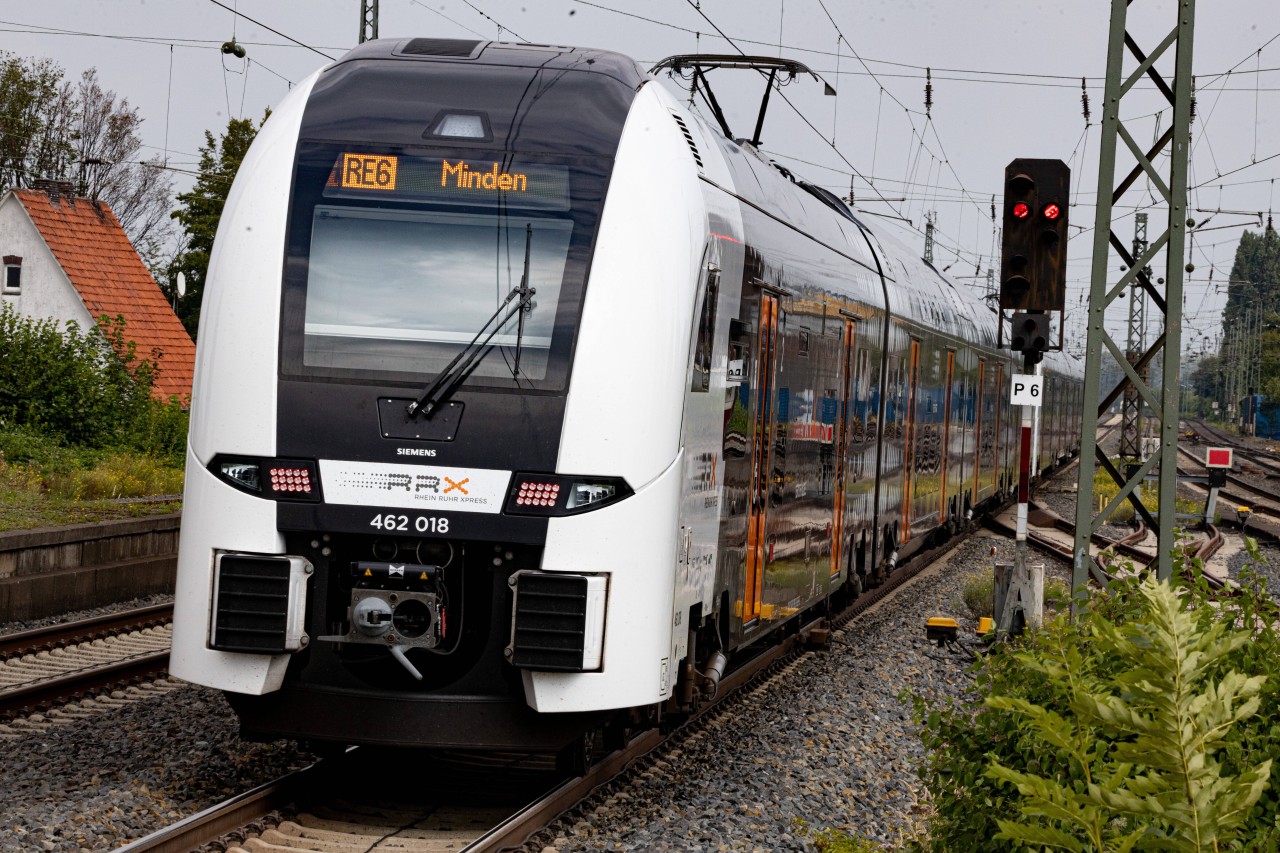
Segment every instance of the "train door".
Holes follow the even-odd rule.
[[[1004,365],[999,363],[996,367],[996,373],[994,387],[994,426],[991,464],[992,475],[998,489],[1003,489],[1008,487],[1003,478],[1003,463],[1000,451],[1003,425],[1002,420],[1003,402],[1002,398],[1003,390],[1003,377]]]
[[[917,417],[916,408],[919,371],[920,343],[919,339],[911,338],[908,368],[908,383],[905,411],[906,416],[903,458],[903,492],[901,534],[900,543],[906,543],[910,538],[916,459],[916,431]]]
[[[954,372],[956,351],[948,349],[946,355],[944,376],[942,433],[940,448],[940,497],[939,524],[945,524],[948,518],[949,480],[949,465],[951,453],[951,434]]]
[[[846,487],[845,479],[848,438],[848,418],[854,387],[853,376],[855,365],[855,342],[856,322],[850,319],[845,319],[840,359],[840,392],[834,446],[835,466],[830,576],[834,577],[840,573],[843,558]]]
[[[770,293],[762,293],[760,298],[759,327],[755,344],[752,435],[746,566],[743,594],[742,620],[745,625],[760,617],[767,544],[766,523],[771,481],[775,426],[773,409],[779,309],[778,298]]]
[[[984,426],[983,417],[986,402],[985,379],[986,360],[979,358],[978,363],[976,390],[977,398],[974,417],[974,466],[971,505],[975,510],[981,499],[981,475],[982,463],[983,431]]]

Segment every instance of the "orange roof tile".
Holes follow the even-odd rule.
[[[61,197],[56,204],[45,191],[19,189],[14,191],[93,317],[124,315],[126,338],[135,342],[139,358],[153,359],[153,350],[160,351],[159,366],[152,393],[164,399],[170,396],[190,397],[196,347],[107,204],[84,198]]]

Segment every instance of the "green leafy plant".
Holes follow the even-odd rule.
[[[1015,769],[993,760],[988,775],[1018,788],[1023,821],[999,820],[999,839],[1066,850],[1129,851],[1139,845],[1170,851],[1216,851],[1233,840],[1243,820],[1270,780],[1270,758],[1236,775],[1225,774],[1214,754],[1224,746],[1230,727],[1255,715],[1266,676],[1248,676],[1233,669],[1215,678],[1218,665],[1251,639],[1248,630],[1233,630],[1222,622],[1204,623],[1188,610],[1169,585],[1147,580],[1138,589],[1144,603],[1139,619],[1118,626],[1105,618],[1092,619],[1089,626],[1097,651],[1129,665],[1106,680],[1091,678],[1080,654],[1061,647],[1056,658],[1020,653],[1024,663],[1067,685],[1070,713],[1065,714],[1021,698],[997,695],[986,698],[987,706],[1019,716],[1047,747],[1066,753],[1083,785]]]
[[[83,332],[74,322],[63,326],[51,320],[35,320],[18,314],[10,304],[0,306],[0,362],[6,366],[0,373],[0,423],[21,427],[65,445],[93,448],[126,447],[166,458],[177,466],[183,463],[188,416],[180,400],[159,401],[152,396],[158,354],[140,358],[128,335],[124,319],[103,317],[93,328]]]
[[[1223,600],[1196,572],[1183,579],[1183,555],[1176,555],[1172,596],[1158,613],[1138,579],[1119,580],[1093,595],[1091,609],[1073,624],[1064,614],[1046,619],[1043,628],[993,648],[973,665],[974,691],[963,700],[932,701],[926,696],[910,696],[929,757],[920,771],[935,809],[927,839],[911,843],[908,849],[936,851],[1040,851],[1052,848],[1048,836],[1013,838],[1001,834],[1006,824],[1055,830],[1072,837],[1061,849],[1123,850],[1124,838],[1138,833],[1134,849],[1178,850],[1177,841],[1205,826],[1203,808],[1213,815],[1217,842],[1202,837],[1203,849],[1280,850],[1280,790],[1266,783],[1267,761],[1280,752],[1280,614],[1261,578],[1245,570],[1239,592]],[[1178,777],[1167,766],[1175,742],[1178,755],[1187,755],[1193,769],[1187,782],[1202,813],[1170,811]],[[1012,779],[990,772],[994,764],[1048,785],[1032,808]],[[1193,706],[1196,718],[1174,732],[1155,729]],[[1087,832],[1092,815],[1085,807],[1096,808],[1102,847]],[[1164,758],[1147,755],[1158,737],[1165,746]],[[1165,656],[1139,667],[1134,656]],[[1168,657],[1176,638],[1182,658]],[[1173,682],[1169,660],[1181,660]],[[1122,641],[1129,657],[1116,651]]]

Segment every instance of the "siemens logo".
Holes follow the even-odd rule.
[[[400,456],[417,456],[436,457],[436,449],[432,448],[410,448],[402,447],[397,449],[396,453]]]

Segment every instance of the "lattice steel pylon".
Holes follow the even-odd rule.
[[[1187,190],[1192,84],[1192,54],[1195,0],[1178,0],[1174,25],[1148,57],[1127,29],[1128,12],[1142,0],[1112,0],[1112,5],[1102,126],[1087,338],[1081,451],[1073,573],[1073,613],[1088,601],[1084,593],[1090,572],[1100,574],[1089,550],[1090,537],[1126,499],[1157,535],[1157,576],[1162,579],[1170,577],[1174,540],[1182,301],[1187,218]],[[1131,382],[1160,424],[1160,444],[1128,472],[1120,472],[1097,445],[1098,420]],[[1168,209],[1167,226],[1137,259],[1111,228],[1113,206],[1144,172]],[[1141,286],[1150,298],[1152,312],[1163,314],[1163,330],[1133,365],[1106,329],[1107,309],[1126,288]],[[1149,150],[1142,149],[1120,119],[1121,105],[1143,78],[1148,76],[1173,107],[1173,123]],[[1100,465],[1120,487],[1118,494],[1095,517],[1094,474]],[[1136,487],[1153,471],[1159,472],[1159,520],[1137,499]],[[1124,378],[1105,398],[1100,391],[1103,347],[1124,370]],[[1116,183],[1116,155],[1121,142],[1137,163],[1123,179]],[[1162,251],[1167,261],[1163,287],[1157,287],[1145,270]],[[1158,357],[1162,358],[1161,387],[1149,387],[1141,372]],[[1156,63],[1175,47],[1172,87],[1156,68]],[[1115,283],[1109,281],[1112,249],[1119,257],[1126,270]],[[1160,153],[1169,154],[1168,174],[1161,176],[1154,163]],[[1125,74],[1125,55],[1131,55],[1137,64]],[[1086,401],[1098,401],[1096,409]]]
[[[361,0],[361,9],[359,43],[378,38],[378,10],[379,0]]]
[[[1142,403],[1135,384],[1127,383],[1124,391],[1121,412],[1121,426],[1119,456],[1129,464],[1143,457],[1143,432]],[[1126,357],[1131,365],[1137,365],[1146,348],[1146,336],[1145,293],[1139,286],[1130,286],[1129,291],[1129,315]],[[1135,234],[1133,244],[1133,256],[1140,257],[1146,250],[1148,213],[1138,211],[1135,215]],[[1149,369],[1136,370],[1143,382],[1149,382]],[[1148,266],[1144,271],[1149,279],[1151,270]]]

